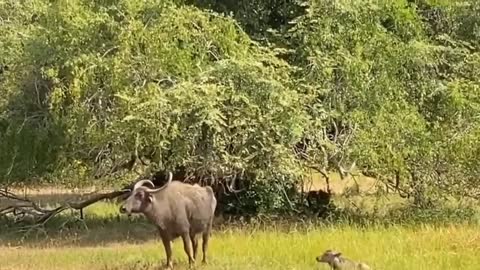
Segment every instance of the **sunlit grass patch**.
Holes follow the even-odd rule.
[[[351,259],[364,261],[371,265],[373,269],[433,269],[480,269],[480,260],[478,256],[480,249],[480,231],[475,227],[464,225],[443,227],[421,226],[417,228],[395,227],[362,229],[349,226],[314,228],[301,232],[284,232],[269,230],[234,229],[214,232],[210,247],[210,264],[206,266],[198,264],[198,268],[208,270],[229,269],[328,269],[327,265],[318,265],[314,258],[326,249],[338,249]],[[4,246],[0,248],[0,259],[3,263],[2,269],[153,269],[164,263],[165,257],[163,247],[156,234],[148,230],[142,232],[148,235],[144,242],[137,242],[126,236],[116,235],[116,241],[102,241],[102,234],[96,234],[98,245],[93,242],[83,245],[61,242],[40,246],[20,247],[8,247]],[[187,263],[181,242],[178,240],[174,242],[174,258],[178,269],[186,269]],[[104,228],[104,236],[108,239],[108,229]]]
[[[228,269],[325,269],[329,267],[315,262],[314,258],[327,249],[335,249],[352,259],[366,262],[374,269],[405,270],[480,269],[480,232],[474,222],[457,223],[450,225],[446,222],[441,222],[436,225],[424,225],[417,223],[399,225],[379,222],[365,223],[344,221],[340,219],[334,222],[318,223],[306,220],[300,224],[279,223],[264,221],[215,226],[209,250],[210,263],[206,266],[197,263],[197,269],[211,270]],[[119,204],[110,202],[100,202],[86,208],[84,212],[85,220],[78,219],[79,213],[75,211],[67,211],[51,220],[46,227],[33,230],[27,233],[17,231],[17,225],[0,223],[0,269],[46,269],[114,270],[127,269],[158,269],[165,261],[164,250],[155,227],[142,216],[128,218],[118,212]],[[371,220],[376,220],[375,215],[381,216],[378,211],[388,211],[404,204],[394,198],[371,195],[366,197],[335,198],[339,207],[349,207],[350,200],[359,207],[359,211],[346,213],[364,215]],[[176,269],[187,269],[187,261],[181,242],[178,238],[174,243],[174,257]],[[424,212],[407,214],[403,208],[396,219],[417,217]],[[438,215],[448,215],[442,212]]]

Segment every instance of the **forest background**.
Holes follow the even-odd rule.
[[[327,192],[338,182],[355,179],[356,185],[339,195],[358,194],[363,182],[374,178],[373,200],[378,201],[388,192],[406,200],[402,209],[394,208],[396,217],[415,211],[430,211],[429,217],[440,212],[456,217],[461,207],[461,219],[477,215],[464,200],[476,202],[480,195],[479,175],[480,131],[480,8],[474,0],[450,1],[419,0],[375,1],[186,0],[136,1],[131,0],[67,1],[38,0],[24,1],[2,0],[0,6],[0,182],[3,187],[53,185],[79,188],[92,185],[119,188],[141,175],[152,175],[161,170],[184,171],[210,183],[224,186],[223,211],[243,215],[299,213],[305,204],[306,183],[312,179]],[[357,208],[349,214],[373,214]],[[374,207],[375,215],[383,212]]]

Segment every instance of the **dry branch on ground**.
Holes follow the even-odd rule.
[[[0,209],[0,216],[6,216],[13,215],[17,221],[22,221],[28,219],[33,219],[33,224],[44,224],[54,216],[68,209],[72,209],[80,211],[81,218],[83,218],[83,209],[93,204],[103,200],[111,200],[126,194],[130,191],[128,190],[122,190],[105,193],[101,193],[93,194],[82,200],[71,200],[60,203],[60,205],[54,208],[50,208],[42,207],[30,199],[21,197],[5,189],[0,190],[0,198],[8,199],[6,200],[12,203]]]

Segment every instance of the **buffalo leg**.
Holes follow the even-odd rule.
[[[206,264],[207,263],[206,256],[207,251],[208,247],[208,244],[210,233],[209,231],[205,232],[204,232],[202,236],[202,252],[203,254],[202,263]]]
[[[193,246],[193,257],[196,261],[197,256],[198,246],[198,240],[195,234],[190,234],[191,241]]]
[[[172,252],[171,245],[171,241],[167,237],[161,236],[162,240],[165,250],[167,263],[166,261],[166,268],[169,269],[173,269]]]
[[[190,237],[191,236],[187,233],[186,233],[182,235],[182,238],[184,246],[184,250],[186,253],[188,257],[190,266],[191,266],[195,263],[195,259],[193,257],[192,247],[192,243]]]

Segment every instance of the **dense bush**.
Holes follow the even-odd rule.
[[[131,172],[183,166],[193,171],[220,176],[246,171],[256,176],[242,203],[259,211],[292,208],[291,187],[301,179],[306,168],[314,168],[326,176],[334,170],[342,174],[353,164],[363,172],[396,187],[401,192],[413,197],[416,205],[425,207],[446,196],[478,196],[480,88],[479,11],[473,0],[456,1],[452,3],[437,1],[305,1],[154,1],[113,0],[95,1],[4,0],[0,3],[0,180],[4,182],[21,182],[44,179],[55,181],[78,181],[82,179],[122,177]]]

